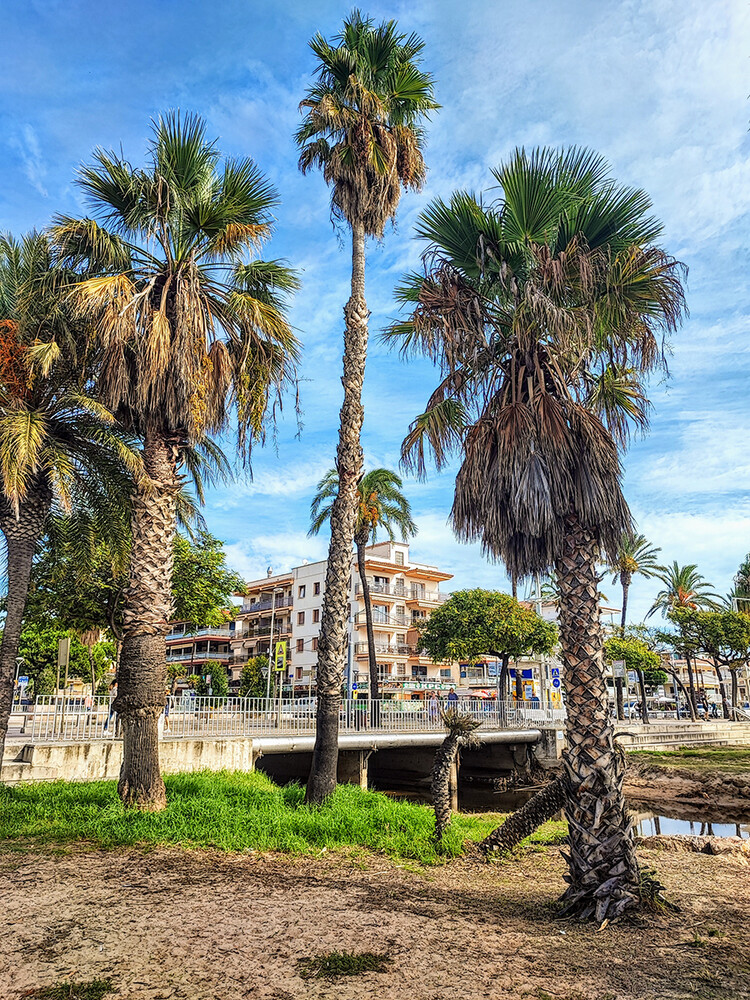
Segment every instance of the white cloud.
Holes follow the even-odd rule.
[[[47,170],[36,131],[30,124],[26,124],[21,127],[19,134],[9,138],[8,142],[10,146],[19,156],[23,164],[24,172],[27,178],[36,191],[45,198],[49,196],[45,185]]]

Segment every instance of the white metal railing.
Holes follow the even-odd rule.
[[[165,710],[160,721],[165,739],[306,733],[315,731],[316,698],[285,700],[258,698],[240,698],[194,697],[188,692],[165,699]],[[412,701],[383,699],[373,704],[366,699],[342,700],[340,712],[340,732],[358,732],[365,728],[378,732],[444,732],[439,710],[455,704],[461,711],[474,714],[482,729],[520,729],[542,725],[559,725],[564,719],[564,710],[524,707],[521,703],[462,698],[457,702]],[[114,739],[122,735],[109,697],[83,697],[39,696],[33,708],[28,708],[26,732],[32,742],[83,742]]]

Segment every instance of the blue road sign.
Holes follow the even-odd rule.
[[[358,690],[358,685],[355,681],[352,685],[352,689],[353,691]]]
[[[560,669],[557,667],[552,667],[551,670],[551,676],[554,678],[559,678],[560,674]]]
[[[555,689],[559,689],[561,685],[561,682],[559,677],[555,677],[552,681],[552,685]]]

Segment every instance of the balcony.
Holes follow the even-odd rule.
[[[249,639],[261,637],[268,637],[272,634],[270,625],[262,626],[250,626],[242,635],[242,639]],[[287,622],[274,622],[273,633],[274,637],[288,636],[291,631],[291,623]]]
[[[187,664],[194,663],[198,664],[203,663],[208,660],[214,660],[223,663],[228,663],[231,657],[229,652],[204,651],[199,653],[191,654],[173,654],[168,651],[166,655],[166,663],[183,663]]]
[[[373,578],[365,577],[369,586],[371,595],[375,595],[389,597],[398,597],[405,598],[407,595],[407,589],[402,583],[376,583]],[[355,595],[361,594],[361,585],[358,581],[355,585]]]
[[[419,588],[411,588],[405,598],[407,602],[415,602],[429,604],[441,604],[449,599],[449,595],[443,594],[436,591],[424,591]]]
[[[199,629],[194,632],[180,631],[172,631],[167,634],[166,639],[168,641],[178,640],[191,641],[199,637],[224,638],[229,639],[234,637],[234,630],[230,630],[228,626],[226,627],[219,626],[214,628],[205,628]]]
[[[397,643],[376,643],[374,645],[376,655],[390,655],[405,656],[412,655],[412,650],[415,648],[407,644]],[[364,657],[368,656],[368,643],[364,642],[354,643],[354,655]]]
[[[373,613],[373,626],[380,628],[406,628],[411,626],[411,619],[402,614],[397,614],[385,615],[381,613]],[[366,615],[363,610],[354,615],[354,621],[355,625],[362,627],[366,625]]]
[[[247,605],[243,605],[242,614],[253,614],[271,610],[272,606],[271,598],[270,598]],[[275,609],[290,607],[293,605],[293,596],[286,597],[278,596],[273,605]]]

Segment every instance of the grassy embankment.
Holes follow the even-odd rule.
[[[632,763],[656,765],[662,767],[687,769],[695,771],[713,771],[727,773],[750,773],[750,747],[719,747],[683,748],[665,751],[629,751],[627,757]]]
[[[262,773],[202,773],[165,776],[169,805],[163,813],[151,814],[124,810],[116,794],[115,782],[48,782],[0,788],[0,838],[6,848],[25,848],[31,845],[77,843],[108,848],[124,845],[175,845],[190,848],[211,848],[228,851],[279,851],[296,854],[318,853],[323,849],[358,847],[381,852],[395,859],[412,859],[428,865],[461,854],[464,840],[480,841],[503,820],[500,814],[456,815],[444,839],[444,854],[439,856],[432,841],[434,823],[432,810],[427,806],[391,799],[381,793],[365,792],[355,786],[339,785],[329,804],[320,809],[304,806],[304,790],[300,785],[277,786]],[[559,843],[565,824],[551,822],[530,838],[533,843]]]

